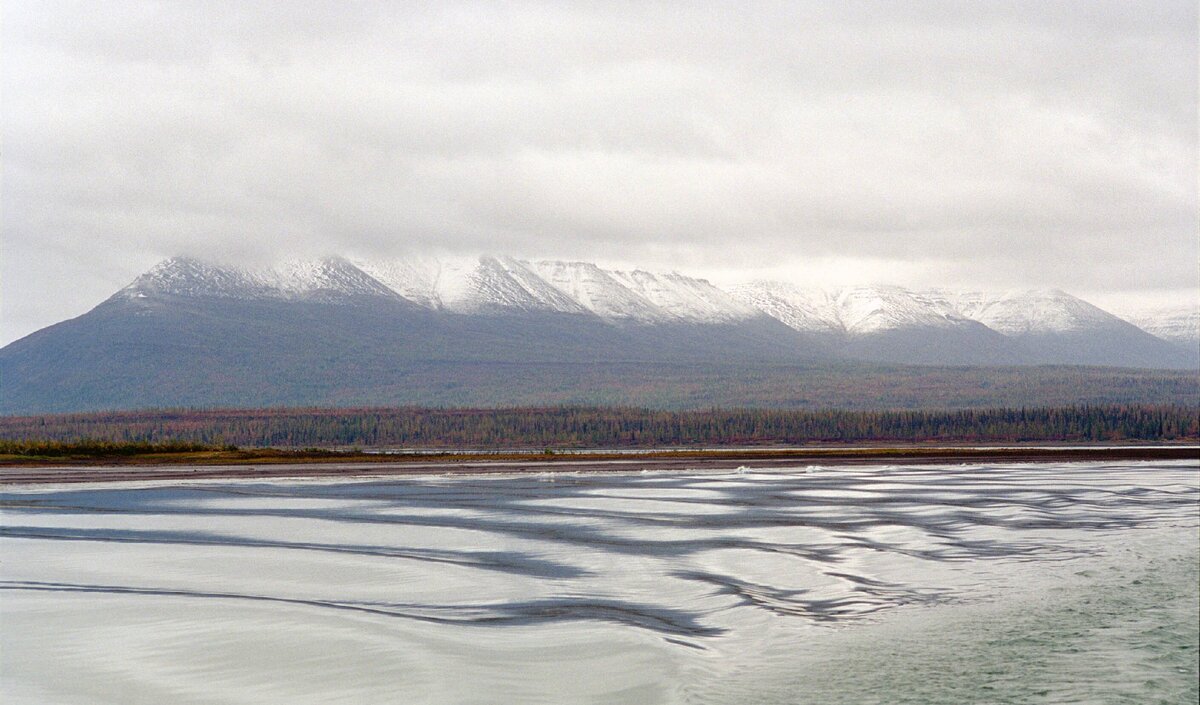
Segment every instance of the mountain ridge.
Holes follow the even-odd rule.
[[[723,289],[704,279],[679,273],[605,269],[586,261],[532,260],[486,255],[478,258],[439,259],[419,258],[373,261],[328,257],[315,260],[292,260],[273,267],[253,269],[216,265],[197,258],[177,257],[163,261],[114,295],[140,299],[152,294],[257,299],[344,301],[366,298],[383,298],[407,302],[426,310],[459,313],[547,312],[593,316],[610,323],[662,324],[668,322],[701,323],[734,322],[766,315],[801,333],[850,337],[869,336],[902,329],[973,329],[978,324],[1007,338],[1088,331],[1116,331],[1127,336],[1155,336],[1137,325],[1057,288],[1036,288],[995,291],[907,288],[894,285],[862,285],[824,289],[787,282],[759,280]],[[1179,343],[1200,320],[1200,311],[1187,316],[1176,311],[1174,320],[1156,326],[1152,316],[1138,320],[1164,334],[1160,339]]]
[[[364,263],[333,257],[248,270],[179,257],[159,264],[82,316],[47,327],[0,349],[0,413],[215,404],[236,406],[389,404],[636,403],[655,405],[875,405],[903,407],[926,404],[976,405],[990,399],[1034,399],[1058,403],[1146,401],[1191,395],[1197,375],[1132,374],[1128,368],[1196,370],[1184,347],[1161,339],[1061,291],[993,295],[871,286],[819,291],[793,284],[763,283],[728,290],[687,274],[605,269],[589,263],[491,257],[478,260]],[[984,312],[996,305],[1012,324],[1007,335],[963,315],[964,301]],[[1085,365],[1127,369],[1089,372],[1048,366]]]

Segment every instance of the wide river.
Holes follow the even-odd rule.
[[[1196,703],[1200,632],[1200,469],[1192,463],[1171,463],[801,468],[763,471],[417,477],[385,480],[227,481],[5,488],[0,543],[0,700],[7,703]]]

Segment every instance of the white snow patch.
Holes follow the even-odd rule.
[[[649,301],[675,319],[689,322],[722,323],[747,319],[760,315],[759,311],[719,289],[706,280],[688,277],[677,273],[656,274],[642,270],[608,272],[614,279],[639,296]]]
[[[1200,307],[1185,305],[1169,307],[1160,307],[1141,310],[1122,316],[1125,320],[1162,339],[1172,342],[1200,345]]]
[[[1011,290],[999,293],[933,291],[930,295],[944,300],[963,315],[1005,335],[1060,333],[1103,329],[1122,326],[1119,318],[1061,290],[1048,288]]]
[[[418,257],[353,262],[337,257],[314,260],[291,260],[257,270],[220,266],[189,258],[175,258],[160,263],[116,295],[150,302],[159,294],[250,299],[329,300],[402,297],[430,309],[466,313],[547,312],[591,316],[613,323],[661,324],[675,322],[722,324],[767,315],[798,331],[827,335],[863,336],[898,330],[982,325],[1008,336],[1128,329],[1129,323],[1089,303],[1057,289],[1026,289],[997,292],[939,289],[916,291],[894,286],[862,286],[824,290],[787,282],[755,281],[725,291],[705,280],[674,273],[608,270],[588,262],[528,261],[507,257]],[[1134,324],[1168,341],[1200,341],[1200,309],[1192,305],[1129,316]]]

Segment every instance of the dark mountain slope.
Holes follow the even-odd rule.
[[[391,307],[309,303],[188,299],[161,306],[102,305],[90,313],[39,332],[0,350],[1,414],[128,408],[195,406],[397,405],[634,404],[658,407],[758,406],[870,408],[967,407],[1088,402],[1200,403],[1200,383],[1192,373],[1094,368],[1030,367],[974,368],[894,367],[787,358],[778,349],[795,350],[797,342],[777,339],[771,325],[760,330],[692,328],[667,332],[657,327],[632,332],[578,318],[512,317],[500,324],[495,317],[442,316],[398,304]]]
[[[588,366],[798,363],[820,358],[795,332],[766,317],[726,326],[610,326],[590,316],[549,313],[492,316],[433,313],[400,299],[334,303],[161,295],[147,298],[114,297],[87,314],[37,332],[0,350],[0,413],[177,405],[273,405],[335,403],[366,399],[381,403],[400,403],[417,394],[430,403],[439,403],[439,390],[459,384],[455,366],[492,364],[502,384],[506,365],[558,364],[586,370]],[[573,372],[564,382],[587,377]],[[432,387],[417,390],[416,378]]]

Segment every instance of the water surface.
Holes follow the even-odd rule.
[[[821,468],[735,472],[434,477],[353,481],[229,481],[5,490],[0,546],[0,686],[4,702],[119,703],[147,702],[682,703],[1196,702],[1200,637],[1200,472],[1190,463]]]

